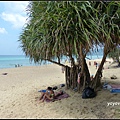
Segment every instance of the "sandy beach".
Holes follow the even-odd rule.
[[[42,89],[46,89],[49,86],[58,86],[61,84],[65,84],[65,76],[63,72],[62,74],[61,68],[60,66],[52,64],[49,65],[37,66],[27,67],[23,67],[25,66],[15,68],[3,69],[0,70],[0,117],[1,119],[6,118],[14,118],[12,119],[21,118],[36,118],[34,119],[43,118],[68,118],[66,119],[73,118],[120,118],[120,104],[118,105],[109,105],[108,107],[108,103],[112,102],[113,103],[117,102],[120,103],[120,93],[114,94],[116,93],[110,93],[110,91],[108,90],[103,89],[97,92],[97,96],[95,98],[89,99],[82,99],[82,94],[65,88],[65,86],[59,89],[63,90],[70,95],[70,97],[60,100],[52,102],[47,103],[49,102],[40,103],[38,100],[40,96],[40,92],[37,92]],[[112,67],[113,65],[108,69],[108,67],[111,64],[112,60],[108,59],[106,63],[104,65],[102,82],[107,82],[113,84],[119,84],[120,86],[120,68],[116,68]],[[90,72],[90,73],[94,75],[96,71],[96,66],[95,68],[94,61],[95,61],[99,63],[101,59],[97,59],[95,60],[90,60],[86,62],[92,61],[91,62],[91,66],[89,66]],[[117,79],[111,79],[109,78],[113,75],[117,76]],[[7,75],[3,75],[3,73],[7,73]]]

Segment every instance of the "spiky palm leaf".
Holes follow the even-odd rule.
[[[37,63],[39,60],[52,59],[53,59],[57,57],[61,57],[64,55],[71,57],[76,54],[79,54],[80,46],[81,43],[84,49],[84,54],[86,55],[89,50],[90,47],[92,47],[93,42],[89,41],[93,39],[97,39],[98,26],[95,23],[95,19],[90,15],[94,13],[94,10],[91,5],[93,5],[89,2],[63,2],[65,1],[59,2],[54,2],[56,1],[53,2],[32,2],[32,5],[30,11],[30,20],[29,24],[30,28],[28,30],[26,27],[28,33],[30,32],[28,39],[26,36],[26,40],[29,41],[29,46],[31,43],[32,50],[31,48],[31,52],[29,52],[30,58],[34,58],[34,59]],[[23,35],[22,34],[20,40],[24,39]],[[38,50],[37,55],[33,54]],[[27,54],[28,52],[27,48],[23,50],[27,50]],[[24,32],[23,30],[23,34],[25,34]],[[38,56],[38,58],[35,57]],[[88,12],[90,11],[91,13]]]

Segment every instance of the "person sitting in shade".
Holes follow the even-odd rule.
[[[41,92],[41,95],[39,100],[42,100],[43,103],[45,100],[46,99],[53,100],[55,96],[55,94],[52,88],[53,87],[48,87],[46,91],[47,92]]]

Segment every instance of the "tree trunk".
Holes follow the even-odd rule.
[[[77,87],[77,83],[78,71],[78,66],[76,65],[71,68],[72,80],[72,89],[75,89]]]
[[[71,85],[70,82],[70,67],[68,66],[65,67],[65,72],[66,84],[66,88],[69,89]]]
[[[65,72],[66,84],[67,88],[69,89],[69,88],[73,89],[77,88],[78,84],[77,82],[78,74],[78,66],[74,66],[72,67],[66,66]]]
[[[91,86],[92,88],[97,89],[99,87],[101,87],[101,80],[103,67],[104,64],[107,56],[107,54],[104,54],[103,58],[102,59],[101,63],[97,71],[95,76],[92,81]]]
[[[86,80],[85,78],[86,81],[85,88],[87,84],[88,87],[89,86],[91,81],[90,76],[90,74],[87,63],[86,64],[86,59],[84,57],[84,61],[85,71]]]
[[[82,45],[81,45],[80,49],[81,47],[80,51],[81,63],[81,75],[82,73],[81,79],[81,83],[79,83],[83,86],[83,90],[88,84],[89,87],[90,81],[90,75],[87,63],[86,62],[85,56],[82,49]]]

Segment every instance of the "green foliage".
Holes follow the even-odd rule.
[[[119,36],[119,25],[118,27],[120,12],[120,4],[117,2],[105,2],[83,1],[85,2],[77,1],[43,1],[45,2],[39,1],[31,1],[29,5],[27,10],[29,17],[29,21],[26,26],[21,33],[19,41],[21,42],[21,46],[26,55],[30,57],[30,59],[35,61],[36,62],[40,62],[43,60],[55,60],[56,58],[60,59],[64,56],[68,56],[70,58],[74,56],[74,55],[79,56],[80,56],[80,47],[82,47],[83,53],[85,58],[86,55],[95,44],[96,48],[98,45],[107,43],[108,48],[110,46],[109,45],[116,41],[116,39],[111,39],[113,38],[111,35]]]
[[[19,41],[21,42],[21,46],[26,55],[30,57],[30,59],[40,63],[43,61],[49,61],[55,63],[59,65],[64,66],[61,62],[62,56],[67,56],[71,62],[72,67],[71,69],[74,71],[70,72],[71,79],[73,82],[76,81],[76,77],[72,78],[78,70],[72,69],[73,68],[76,68],[75,63],[74,57],[78,58],[80,62],[77,64],[81,65],[81,70],[84,76],[83,81],[84,84],[88,80],[90,80],[90,73],[87,65],[85,59],[86,55],[91,51],[89,50],[96,50],[92,48],[98,49],[98,45],[104,47],[103,59],[97,71],[93,81],[93,87],[100,86],[100,76],[106,57],[108,53],[120,43],[120,2],[113,1],[109,2],[82,1],[43,1],[31,1],[28,7],[27,12],[29,16],[28,18],[28,22],[24,28],[20,36]]]
[[[119,63],[120,52],[120,48],[118,46],[112,50],[108,55],[108,57],[114,59],[112,60],[117,60]]]

